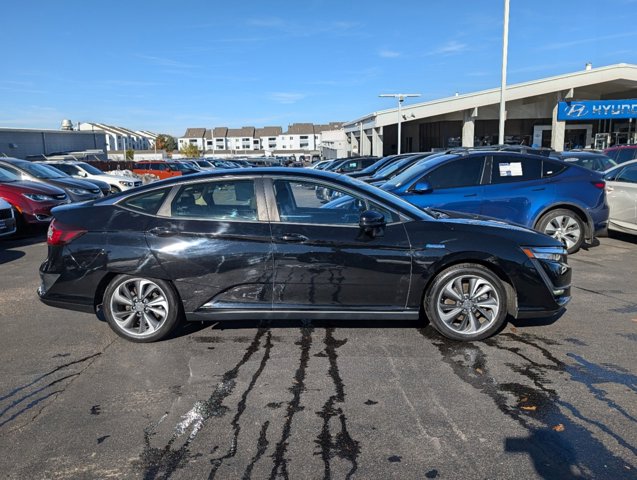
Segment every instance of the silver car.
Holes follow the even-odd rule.
[[[4,199],[0,198],[0,237],[8,236],[16,232],[16,221],[13,209],[11,205],[7,202]]]
[[[607,196],[607,200],[610,208],[609,225],[608,229],[633,234],[637,234],[637,160],[633,160],[618,165],[606,171],[604,178],[606,182]]]

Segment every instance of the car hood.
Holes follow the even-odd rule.
[[[79,188],[89,190],[93,190],[98,187],[94,183],[90,183],[90,181],[84,180],[75,179],[70,177],[66,178],[43,179],[44,182],[51,184],[57,187],[64,188]]]
[[[63,190],[54,186],[38,182],[26,181],[16,181],[14,182],[0,182],[0,189],[7,191],[12,191],[18,193],[27,193],[51,195],[66,195]]]
[[[443,222],[452,229],[471,230],[473,231],[478,230],[477,234],[482,233],[488,233],[497,235],[506,232],[506,236],[515,241],[522,246],[547,246],[563,247],[562,243],[555,239],[542,233],[521,225],[481,215],[461,212],[436,209],[432,209],[434,213],[439,212],[443,215],[436,220]]]

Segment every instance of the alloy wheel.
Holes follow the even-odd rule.
[[[551,219],[545,227],[544,229],[544,233],[560,241],[565,245],[567,249],[570,249],[578,243],[581,237],[582,232],[579,224],[573,217],[566,215],[560,215]]]
[[[448,328],[461,335],[476,335],[486,330],[497,320],[501,305],[499,296],[494,285],[483,277],[476,275],[460,275],[449,280],[440,291],[436,300],[436,307],[439,318]]]
[[[121,283],[112,294],[109,304],[110,310],[117,327],[130,336],[142,338],[152,335],[164,324],[169,314],[169,305],[166,294],[161,287],[152,281],[141,278],[132,278]]]

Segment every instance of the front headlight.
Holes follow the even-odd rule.
[[[22,195],[27,198],[33,201],[38,202],[54,201],[55,199],[52,197],[47,195],[41,194],[33,194],[23,193]]]
[[[123,186],[130,187],[134,186],[134,184],[133,182],[125,181],[119,181],[119,184]]]
[[[87,190],[79,188],[68,188],[67,190],[73,194],[78,195],[90,195],[88,194],[92,193]]]
[[[567,250],[562,247],[523,247],[522,250],[528,257],[532,259],[558,261],[562,260],[567,254]]]

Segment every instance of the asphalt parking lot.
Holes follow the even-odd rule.
[[[38,267],[46,254],[46,245],[34,237],[0,242],[0,473],[7,479],[45,478],[298,479],[380,478],[384,479],[637,478],[637,364],[634,355],[637,344],[637,241],[628,237],[600,239],[599,245],[570,257],[574,272],[573,300],[562,318],[510,323],[500,335],[487,341],[465,344],[445,340],[423,324],[399,322],[244,322],[186,325],[174,339],[154,344],[132,344],[121,339],[94,316],[50,308],[37,301]]]

